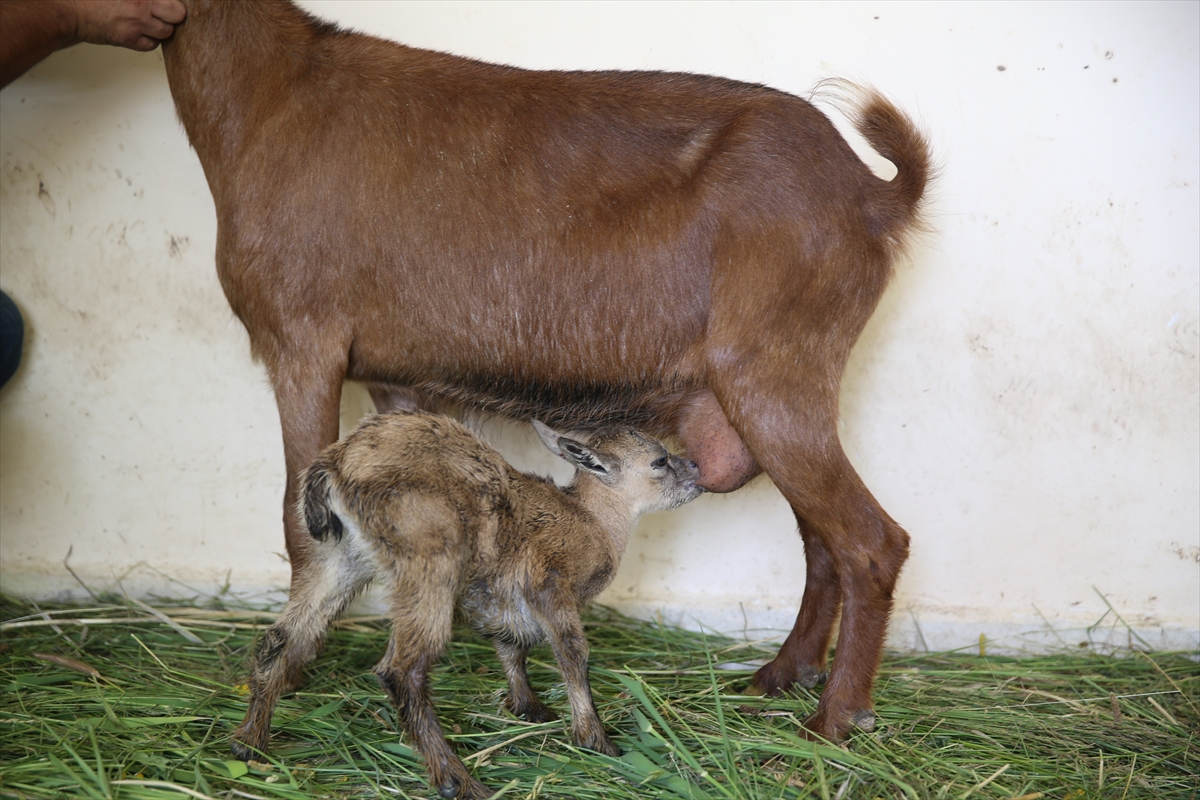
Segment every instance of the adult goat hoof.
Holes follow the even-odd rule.
[[[813,689],[820,684],[824,684],[827,680],[829,675],[828,671],[820,671],[810,668],[802,669],[795,682],[807,689]]]
[[[803,723],[805,738],[815,741],[824,739],[834,743],[841,743],[851,731],[856,729],[865,732],[872,732],[876,726],[877,720],[875,712],[871,709],[862,709],[848,716],[845,723],[837,723],[819,707],[818,710]]]
[[[803,724],[802,737],[810,741],[825,741],[836,744],[842,742],[849,730],[849,724],[839,725],[832,721],[824,711],[819,708],[816,712],[806,719]]]
[[[776,696],[782,693],[786,687],[788,682],[779,677],[778,670],[772,661],[759,669],[753,676],[749,685],[745,691],[745,695],[756,696]]]
[[[796,684],[811,690],[828,679],[829,672],[811,667],[801,667],[797,669],[785,668],[772,661],[760,668],[752,678],[745,694],[755,696],[779,696]]]
[[[865,709],[859,711],[852,715],[851,720],[853,727],[865,732],[872,732],[876,726],[877,718],[873,710],[869,709]]]

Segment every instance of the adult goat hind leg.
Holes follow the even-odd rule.
[[[806,553],[807,573],[804,596],[795,625],[782,646],[778,657],[757,672],[749,690],[754,693],[775,695],[796,683],[811,689],[827,678],[826,665],[830,636],[841,602],[841,593],[836,566],[822,538],[809,532],[809,527],[797,518]],[[719,405],[714,394],[710,391],[701,394],[689,403],[680,422],[680,431],[689,457],[699,464],[702,473],[701,484],[711,491],[725,492],[737,489],[760,472],[760,468]]]
[[[759,456],[795,512],[805,534],[808,581],[796,627],[774,661],[756,675],[755,684],[765,689],[775,688],[764,684],[784,676],[803,684],[821,670],[840,595],[842,613],[835,658],[815,713],[804,724],[812,733],[838,742],[853,728],[868,730],[874,727],[872,688],[886,634],[896,580],[908,553],[908,537],[871,496],[834,440],[825,453],[804,453],[804,465],[795,464],[795,456],[781,458],[774,452]]]
[[[909,535],[882,510],[842,455],[836,479],[823,496],[794,500],[803,507],[800,513],[826,542],[836,565],[842,597],[842,614],[833,667],[815,713],[805,723],[808,730],[837,741],[852,729],[873,730],[875,722],[871,692],[890,618],[896,581],[908,554]]]
[[[401,411],[437,411],[437,406],[431,399],[422,393],[409,388],[372,382],[365,385],[378,414],[384,414]]]
[[[884,512],[859,479],[842,450],[837,434],[837,388],[847,347],[839,353],[822,349],[819,337],[798,336],[784,355],[750,346],[725,348],[722,354],[739,356],[719,376],[714,390],[746,445],[791,505],[800,526],[806,549],[807,581],[796,625],[775,659],[757,673],[752,684],[761,691],[776,693],[795,683],[816,683],[824,668],[831,628],[841,600],[842,620],[835,660],[817,710],[806,725],[814,734],[839,741],[853,727],[870,727],[874,720],[871,692],[886,630],[896,578],[907,555],[907,535]]]
[[[810,526],[797,516],[806,559],[806,581],[800,608],[793,628],[782,645],[776,658],[758,670],[751,682],[751,692],[776,696],[795,683],[811,689],[828,678],[827,659],[832,628],[841,604],[842,594],[836,564],[823,539],[811,531]]]

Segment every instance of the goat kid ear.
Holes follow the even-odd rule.
[[[616,469],[616,464],[610,459],[598,453],[587,446],[575,440],[565,437],[560,437],[558,443],[562,457],[577,468],[594,474],[606,481],[610,480]]]
[[[537,419],[533,419],[532,424],[534,429],[545,446],[555,455],[563,458],[567,458],[562,451],[559,445],[559,441],[563,436]]]
[[[608,478],[617,466],[609,459],[599,454],[586,445],[557,432],[535,419],[532,423],[541,440],[550,451],[578,468],[592,473],[603,478]]]

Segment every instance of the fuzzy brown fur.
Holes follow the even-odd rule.
[[[588,650],[579,614],[582,604],[607,586],[620,562],[633,523],[642,512],[673,508],[700,495],[697,466],[669,453],[658,441],[630,430],[608,430],[577,441],[538,427],[546,446],[578,468],[573,482],[563,490],[543,478],[519,472],[455,420],[424,413],[396,413],[368,418],[344,439],[326,449],[302,478],[302,516],[316,544],[280,618],[266,631],[255,659],[248,715],[234,734],[234,753],[248,759],[267,747],[271,714],[280,695],[297,684],[303,666],[315,657],[329,624],[368,583],[379,580],[389,593],[392,636],[376,674],[397,710],[401,724],[426,761],[432,785],[445,797],[486,798],[492,793],[469,774],[444,737],[427,686],[428,672],[449,643],[454,608],[459,608],[478,631],[493,641],[509,681],[508,709],[531,721],[548,721],[555,716],[535,695],[526,674],[526,653],[534,644],[549,639],[561,670],[572,711],[572,735],[576,744],[610,755],[620,755],[602,728],[591,695],[587,667]]]
[[[344,379],[366,382],[380,409],[445,401],[567,429],[617,423],[681,439],[710,491],[732,491],[765,470],[793,508],[807,556],[806,586],[797,624],[776,658],[754,676],[753,687],[771,694],[824,676],[833,622],[842,613],[837,658],[808,730],[834,740],[873,721],[871,689],[909,536],[879,506],[844,455],[837,434],[839,384],[849,352],[882,294],[907,233],[915,227],[931,164],[926,142],[904,114],[872,90],[858,93],[856,127],[899,171],[890,183],[870,173],[823,114],[802,99],[764,87],[689,74],[525,71],[399,45],[318,22],[284,0],[188,0],[189,16],[163,50],[176,108],[205,171],[217,207],[217,275],[271,380],[282,423],[287,476],[283,525],[296,586],[306,581],[310,544],[295,512],[300,473],[338,434],[339,397]]]

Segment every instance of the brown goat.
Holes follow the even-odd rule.
[[[493,641],[509,681],[508,709],[537,723],[555,718],[530,687],[525,658],[531,646],[549,639],[561,670],[572,712],[572,733],[575,743],[608,755],[621,754],[604,732],[589,689],[587,644],[579,614],[582,604],[608,586],[625,550],[631,528],[640,514],[677,507],[700,495],[697,465],[670,454],[658,441],[629,429],[606,430],[577,442],[534,421],[545,446],[577,468],[573,482],[563,490],[547,479],[519,472],[455,420],[430,414],[405,412],[369,417],[345,438],[327,448],[301,478],[301,516],[316,543],[279,619],[266,631],[256,656],[248,714],[234,735],[234,752],[244,759],[266,749],[271,715],[280,694],[297,684],[303,666],[315,657],[328,626],[368,582],[382,580],[389,594],[392,632],[386,655],[374,670],[397,710],[402,727],[426,760],[432,786],[444,797],[485,798],[492,793],[469,774],[444,737],[427,689],[428,673],[450,641],[453,613],[457,605],[478,631]]]
[[[294,512],[300,473],[337,434],[343,380],[366,382],[379,409],[444,401],[519,419],[540,418],[563,430],[618,423],[682,441],[709,491],[733,491],[764,469],[794,510],[808,561],[799,618],[776,658],[753,677],[753,688],[769,694],[824,679],[832,626],[842,609],[836,661],[807,729],[832,740],[875,723],[870,693],[909,536],[880,508],[844,455],[836,430],[840,381],[850,350],[883,292],[896,256],[914,227],[930,170],[928,145],[906,116],[876,92],[861,90],[856,127],[899,170],[892,182],[879,179],[861,162],[826,117],[804,100],[769,88],[691,74],[528,71],[417,49],[322,24],[284,0],[188,0],[189,15],[164,48],[168,79],[180,118],[204,168],[217,207],[217,275],[272,383],[281,418],[287,474],[283,522],[295,587],[307,580],[309,540]]]

